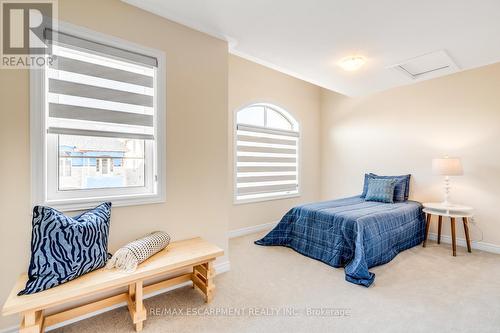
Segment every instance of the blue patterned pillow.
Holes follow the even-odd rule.
[[[373,175],[372,173],[368,174],[365,173],[364,177],[363,190],[361,196],[361,198],[365,198],[368,188],[368,184],[370,179],[374,177],[370,176]]]
[[[410,187],[410,182],[411,174],[396,176],[380,176],[373,173],[370,173],[370,175],[376,178],[383,179],[394,179],[398,180],[395,187],[395,196],[394,201],[404,201],[408,200]]]
[[[374,201],[388,203],[394,203],[394,194],[395,186],[398,180],[394,179],[382,179],[373,178],[369,179],[367,192],[365,197],[365,201]]]
[[[370,179],[395,179],[398,181],[395,186],[394,201],[396,202],[400,202],[408,200],[409,194],[410,184],[410,180],[411,174],[406,175],[396,176],[379,176],[373,173],[368,173],[370,174],[365,174],[365,179],[364,181],[363,192],[361,196],[363,199],[366,195],[368,187],[368,183]]]
[[[19,292],[18,295],[31,294],[56,286],[74,279],[86,273],[105,266],[108,256],[107,251],[111,209],[111,203],[103,203],[95,208],[72,218],[50,207],[35,206],[33,210],[31,250],[31,258],[28,273],[28,279],[25,289]]]

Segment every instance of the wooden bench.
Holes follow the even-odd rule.
[[[2,310],[2,315],[22,314],[20,333],[36,333],[43,332],[45,327],[51,326],[122,302],[127,302],[129,312],[136,331],[140,331],[147,316],[146,310],[143,304],[143,295],[192,280],[194,288],[198,289],[204,294],[206,302],[210,302],[214,294],[214,287],[213,278],[214,274],[213,263],[217,257],[223,255],[223,250],[216,246],[200,238],[196,238],[188,240],[173,242],[164,250],[158,253],[140,265],[134,273],[127,273],[116,270],[99,269],[62,285],[37,293],[29,295],[17,296],[18,292],[23,289],[27,280],[27,274],[22,275],[18,280],[7,299]],[[122,288],[128,286],[128,291],[85,304],[47,315],[43,313],[56,306],[60,306],[85,297]],[[163,275],[176,272],[180,274],[150,285],[144,285],[145,280],[159,277]],[[188,268],[189,272],[185,273]]]

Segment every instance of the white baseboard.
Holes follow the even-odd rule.
[[[46,328],[45,331],[48,331],[80,321],[115,309],[127,305],[126,302],[124,302],[81,316]],[[167,292],[186,286],[191,285],[191,282],[188,281],[178,285],[167,288],[162,289],[149,294],[144,296],[144,299],[150,298],[166,292]],[[228,261],[219,263],[215,263],[214,267],[216,275],[226,272],[230,271],[230,262]],[[19,326],[18,325],[7,328],[0,329],[0,333],[14,333],[19,332]]]
[[[493,253],[500,254],[500,246],[494,244],[483,242],[472,241],[470,246],[474,249],[480,250]],[[451,236],[445,235],[441,235],[441,242],[449,244],[453,243],[452,242],[452,240]],[[457,238],[456,241],[457,245],[462,247],[466,247],[466,240],[462,238]],[[437,234],[435,233],[429,233],[428,238],[428,239],[432,240],[437,241]]]
[[[234,238],[239,237],[258,232],[271,229],[275,227],[279,222],[271,222],[269,223],[261,224],[240,229],[233,230],[228,232],[228,238]],[[494,244],[483,242],[472,241],[471,244],[472,248],[475,249],[493,253],[500,254],[500,246]],[[442,235],[440,240],[444,243],[451,244],[451,236]],[[466,247],[466,240],[462,238],[457,238],[457,245],[459,246]],[[428,239],[437,241],[437,233],[429,233]]]
[[[272,222],[268,223],[252,226],[234,230],[228,232],[228,238],[234,238],[254,233],[274,228],[278,223],[279,222]]]
[[[270,223],[260,224],[258,225],[235,230],[229,231],[228,236],[230,238],[234,238],[274,228],[279,222],[272,222]],[[500,246],[494,244],[483,242],[472,241],[471,245],[473,249],[481,250],[487,252],[493,253],[500,254]],[[451,236],[445,235],[441,235],[441,242],[445,243],[450,244],[452,243]],[[462,238],[457,238],[457,245],[459,246],[466,247],[466,240]],[[437,233],[429,233],[428,239],[432,240],[437,241]]]
[[[216,275],[230,271],[230,261],[227,260],[227,261],[219,263],[214,264],[214,268]]]

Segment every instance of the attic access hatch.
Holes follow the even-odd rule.
[[[389,67],[397,70],[414,80],[419,79],[425,79],[450,74],[459,70],[459,68],[445,50],[438,51],[426,54],[410,59]]]

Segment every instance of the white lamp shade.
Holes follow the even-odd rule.
[[[436,158],[432,160],[432,165],[433,173],[438,175],[451,176],[458,176],[463,175],[463,169],[460,158]]]

